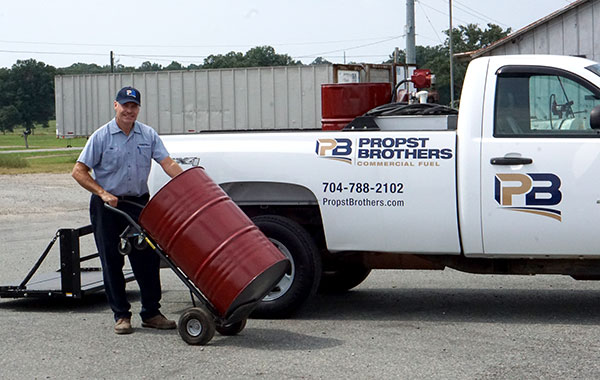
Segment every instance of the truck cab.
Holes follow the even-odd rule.
[[[598,257],[598,236],[594,231],[600,220],[600,182],[598,174],[600,147],[599,130],[592,127],[590,117],[592,110],[600,104],[600,88],[599,65],[591,61],[569,57],[517,56],[484,58],[472,62],[464,86],[458,130],[458,203],[464,255],[492,257]]]

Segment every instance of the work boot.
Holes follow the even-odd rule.
[[[114,329],[115,333],[118,334],[129,334],[133,332],[133,329],[131,325],[131,319],[126,317],[122,318],[119,318],[116,322]]]
[[[164,315],[158,313],[158,315],[142,321],[142,327],[161,329],[176,329],[176,322],[172,320],[168,320]]]

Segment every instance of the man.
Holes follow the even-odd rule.
[[[115,324],[114,330],[118,334],[132,334],[130,304],[127,299],[123,272],[124,258],[118,251],[119,236],[128,225],[124,217],[106,208],[105,203],[123,210],[137,220],[142,208],[149,200],[147,181],[152,159],[156,161],[169,176],[173,177],[182,172],[181,167],[171,159],[158,134],[148,126],[136,121],[141,105],[141,93],[133,87],[125,87],[118,92],[114,102],[115,118],[92,134],[73,169],[72,176],[80,185],[92,193],[90,204],[90,217],[103,271],[103,276],[108,302],[114,314]],[[161,287],[159,274],[160,262],[158,255],[148,249],[143,251],[133,250],[128,256],[135,277],[140,289],[142,309],[140,313],[143,327],[162,329],[176,329],[176,323],[160,314]],[[139,203],[140,207],[131,204],[131,202]],[[94,178],[89,173],[93,168]]]

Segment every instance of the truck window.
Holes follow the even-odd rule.
[[[600,104],[600,98],[587,85],[572,78],[560,75],[523,73],[511,73],[507,75],[499,75],[497,81],[494,120],[494,137],[552,137],[583,136],[598,135],[590,128],[589,115],[594,106]]]

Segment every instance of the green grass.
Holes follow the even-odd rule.
[[[25,168],[29,166],[29,162],[21,157],[5,154],[7,155],[0,155],[0,168]]]
[[[83,147],[87,140],[85,137],[80,137],[64,139],[58,139],[56,136],[56,121],[49,121],[49,128],[44,128],[38,125],[28,137],[28,142],[30,149],[64,148],[69,146],[76,147]],[[13,132],[9,132],[5,134],[0,133],[0,150],[14,150],[25,149],[25,141],[22,135],[23,133],[23,128],[16,128]]]
[[[23,157],[17,154],[0,154],[0,174],[19,174],[42,173],[70,173],[79,155],[79,151],[70,151],[68,152],[57,152],[47,153],[43,155],[31,155],[28,157]],[[21,165],[23,161],[26,165]]]
[[[51,121],[49,128],[36,127],[32,135],[28,136],[29,149],[25,149],[25,142],[22,134],[24,128],[17,128],[14,132],[4,134],[0,133],[0,170],[0,174],[48,173],[69,173],[72,169],[80,152],[79,150],[42,152],[40,149],[52,149],[72,147],[83,147],[88,139],[84,138],[57,139],[55,133],[55,121]],[[18,153],[1,153],[8,150],[18,150]]]

